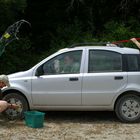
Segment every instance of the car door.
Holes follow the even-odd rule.
[[[85,68],[85,73],[83,79],[82,98],[82,104],[85,105],[93,105],[97,106],[106,105],[110,105],[115,95],[125,88],[125,87],[127,83],[127,73],[123,71],[123,68],[122,55],[116,52],[104,50],[94,50],[90,49],[92,50],[88,50],[87,55],[87,59],[86,61],[87,65]]]
[[[81,84],[82,80],[81,67],[81,63],[83,63],[82,54],[82,50],[78,50],[74,51],[70,51],[65,53],[60,54],[49,60],[37,68],[36,72],[40,72],[41,69],[42,73],[38,76],[33,76],[32,81],[32,95],[33,103],[34,105],[51,106],[68,106],[81,105]]]

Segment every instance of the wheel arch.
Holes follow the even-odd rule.
[[[128,91],[126,91],[119,95],[116,99],[114,105],[114,109],[115,111],[117,101],[122,97],[126,95],[127,95],[131,94],[136,95],[140,97],[140,92],[132,90]]]
[[[20,95],[24,97],[27,102],[28,106],[29,110],[30,109],[29,102],[27,98],[21,91],[14,89],[11,89],[7,90],[3,92],[2,93],[2,98],[7,95],[11,93],[15,93]]]

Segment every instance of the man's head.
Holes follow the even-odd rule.
[[[3,87],[6,86],[10,87],[8,76],[4,75],[0,75],[0,83],[1,87],[0,87],[1,89],[3,85]]]
[[[4,82],[0,81],[0,88],[2,88],[6,86],[6,84]]]
[[[64,58],[65,63],[68,64],[72,64],[74,60],[72,59],[74,58],[68,55],[67,54]]]

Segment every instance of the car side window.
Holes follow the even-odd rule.
[[[53,58],[42,65],[43,71],[43,75],[47,75],[62,74],[71,74],[80,73],[81,59],[82,53],[83,52],[79,50],[77,51],[72,51],[61,54]]]
[[[97,50],[90,50],[89,53],[89,62],[88,71],[89,73],[98,72],[113,72],[122,71],[122,58],[121,54],[111,51]]]
[[[139,55],[135,55],[129,54],[131,55],[127,55],[128,71],[140,71],[140,56]]]

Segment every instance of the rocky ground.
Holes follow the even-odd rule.
[[[26,126],[24,120],[20,121],[10,121],[5,118],[1,114],[0,119],[0,140],[139,140],[140,138],[140,123],[134,124],[128,124],[120,123],[117,118],[115,114],[112,112],[46,112],[44,127],[39,129],[31,128]]]

